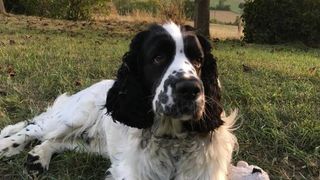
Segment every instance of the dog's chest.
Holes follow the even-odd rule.
[[[144,155],[144,161],[143,165],[145,170],[142,174],[142,177],[150,177],[150,179],[199,179],[199,177],[195,177],[195,175],[201,176],[206,173],[207,165],[207,160],[206,156],[207,152],[207,147],[205,142],[196,137],[188,137],[180,139],[174,138],[160,138],[152,137],[148,139],[142,139],[141,143],[141,147]]]

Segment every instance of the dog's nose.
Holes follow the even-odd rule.
[[[195,80],[186,80],[176,83],[176,84],[175,88],[177,96],[189,100],[193,100],[197,98],[200,94],[201,88],[201,86],[199,82]]]

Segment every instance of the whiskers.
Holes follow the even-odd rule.
[[[211,105],[217,106],[222,109],[223,109],[223,107],[221,103],[213,98],[214,97],[209,96],[205,96],[205,100],[207,104],[208,102],[208,105],[212,106]]]

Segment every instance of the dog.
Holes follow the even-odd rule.
[[[265,173],[259,167],[253,167],[247,172],[238,178],[236,166],[230,170],[232,154],[237,144],[237,140],[232,132],[237,114],[236,110],[226,117],[221,102],[221,90],[218,74],[216,58],[211,54],[212,48],[210,42],[202,36],[197,34],[190,26],[179,26],[171,22],[161,25],[153,25],[136,35],[132,40],[128,52],[124,55],[115,80],[103,80],[73,95],[61,94],[46,111],[30,120],[7,126],[0,133],[0,154],[7,157],[20,153],[30,141],[37,139],[42,142],[30,151],[27,158],[27,167],[29,172],[36,173],[48,170],[51,158],[54,153],[60,153],[67,150],[96,153],[110,159],[111,163],[106,179],[133,180],[142,180],[146,179],[157,180],[207,180],[211,179],[220,180],[233,178],[240,179],[255,174],[259,175]]]

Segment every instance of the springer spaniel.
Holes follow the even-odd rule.
[[[237,142],[236,138],[232,133],[232,129],[236,116],[236,111],[226,118],[220,100],[220,90],[216,60],[211,53],[211,45],[205,38],[197,34],[188,26],[180,27],[171,22],[163,25],[155,25],[144,31],[137,34],[131,42],[129,51],[123,56],[123,63],[118,71],[116,80],[103,80],[71,96],[64,94],[58,97],[52,106],[45,112],[29,120],[5,127],[0,133],[0,155],[5,156],[10,156],[20,153],[28,142],[37,139],[42,143],[34,147],[29,153],[27,160],[27,166],[30,172],[40,172],[48,169],[50,160],[52,155],[69,149],[73,150],[97,153],[109,158],[112,162],[107,179],[128,180],[166,180],[173,179],[177,180],[242,179],[268,179],[266,173],[256,166],[244,166],[243,163],[236,167],[230,165],[233,151]]]

